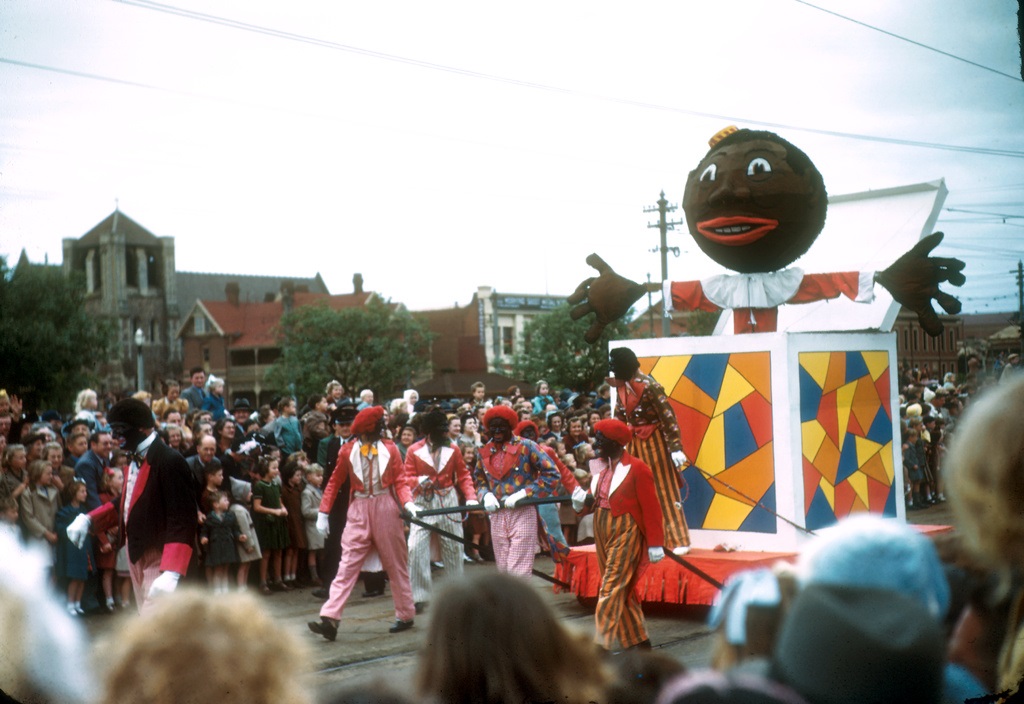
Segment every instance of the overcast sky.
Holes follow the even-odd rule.
[[[795,0],[723,0],[620,3],[582,2],[264,2],[253,0],[86,2],[11,0],[0,4],[0,254],[60,262],[62,237],[79,237],[112,212],[117,198],[122,211],[158,236],[174,236],[178,270],[323,277],[333,293],[349,292],[353,273],[362,272],[366,286],[415,310],[466,304],[481,284],[502,292],[568,294],[590,271],[583,258],[594,250],[632,279],[660,278],[654,215],[644,213],[663,189],[670,202],[679,203],[687,174],[707,150],[707,139],[726,124],[774,129],[810,154],[832,195],[944,179],[950,192],[938,224],[948,235],[940,253],[965,258],[969,283],[960,291],[966,311],[1016,310],[1016,284],[1010,271],[1024,255],[1024,99],[1014,0],[816,2],[814,6]],[[682,227],[669,238],[688,257],[705,258]]]

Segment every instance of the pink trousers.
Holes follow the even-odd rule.
[[[383,566],[389,577],[396,618],[407,622],[416,616],[408,568],[408,554],[403,525],[396,502],[387,492],[369,498],[353,497],[348,509],[347,522],[341,538],[342,555],[337,574],[330,586],[329,597],[320,610],[320,615],[335,620],[340,620],[343,609],[358,580],[362,565],[373,546],[378,552]]]
[[[496,564],[499,571],[526,577],[531,577],[538,546],[538,514],[534,505],[511,509],[500,509],[490,514],[491,536]]]

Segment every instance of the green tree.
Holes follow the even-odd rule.
[[[409,314],[375,298],[364,307],[335,310],[324,304],[315,304],[296,309],[281,318],[277,336],[282,346],[282,355],[268,373],[268,381],[279,389],[293,389],[300,400],[307,394],[322,391],[327,381],[337,379],[353,394],[362,388],[373,388],[380,394],[390,394],[404,388],[413,376],[429,365],[429,345],[432,335],[423,324]]]
[[[534,318],[524,326],[522,352],[515,355],[512,361],[515,376],[533,382],[539,379],[546,379],[553,388],[566,387],[585,392],[596,389],[608,374],[608,341],[631,337],[627,321],[629,314],[606,327],[598,341],[591,346],[584,341],[584,334],[592,322],[589,317],[575,321],[569,317],[569,306],[566,304],[548,313]]]
[[[0,257],[0,387],[20,396],[26,409],[38,409],[48,407],[69,409],[76,393],[83,388],[94,385],[95,379],[88,370],[97,362],[104,359],[114,335],[112,322],[88,315],[84,307],[85,285],[81,276],[66,277],[59,266],[32,265],[24,258],[11,270],[5,258]]]

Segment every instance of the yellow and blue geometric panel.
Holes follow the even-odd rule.
[[[805,524],[811,530],[831,525],[851,513],[869,512],[896,517],[893,451],[892,410],[890,406],[889,356],[885,351],[799,352],[799,391]]]
[[[685,483],[683,507],[687,523],[691,528],[777,533],[775,473],[773,450],[771,371],[770,352],[757,352],[681,355],[640,358],[641,370],[655,378],[664,388],[678,420],[683,450],[692,463],[682,472]]]

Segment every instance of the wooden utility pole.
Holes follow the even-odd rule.
[[[667,247],[667,230],[674,230],[675,225],[681,225],[683,221],[667,221],[667,213],[674,212],[678,206],[674,204],[670,205],[665,198],[664,190],[660,192],[660,196],[656,206],[645,207],[643,212],[648,213],[659,212],[659,219],[658,223],[649,223],[648,228],[658,227],[660,231],[660,246],[649,251],[660,251],[661,265],[661,279],[663,295],[662,326],[662,337],[669,337],[671,333],[670,324],[670,316],[668,302],[664,297],[664,285],[668,278],[667,265],[667,251],[672,251],[674,255],[678,257],[680,251],[678,247]]]

